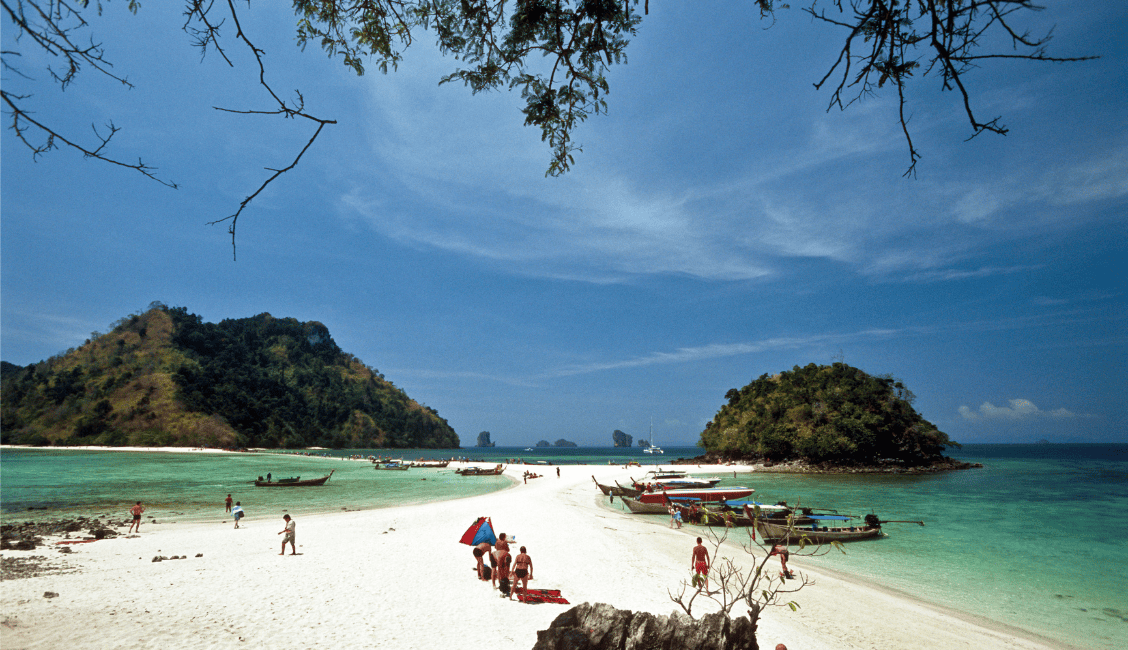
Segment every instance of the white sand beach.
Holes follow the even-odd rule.
[[[570,605],[522,603],[505,599],[476,577],[471,549],[457,541],[478,516],[491,516],[496,531],[515,537],[514,548],[526,545],[535,567],[531,588],[558,589],[572,604],[604,602],[619,608],[669,614],[677,608],[667,593],[690,575],[690,553],[701,528],[668,529],[663,518],[635,516],[606,507],[590,476],[606,483],[628,477],[622,467],[565,465],[557,479],[554,468],[534,468],[549,475],[521,484],[522,465],[506,469],[518,481],[512,488],[484,496],[413,506],[297,517],[298,556],[279,556],[283,512],[251,516],[238,529],[221,513],[209,524],[144,524],[140,534],[72,545],[73,552],[63,555],[55,544],[32,551],[2,551],[4,558],[40,556],[68,572],[3,582],[0,591],[0,645],[6,650],[42,648],[94,649],[189,648],[381,648],[529,650],[542,630]],[[795,558],[790,565],[815,582],[794,596],[801,609],[773,608],[761,618],[759,642],[762,649],[783,642],[791,650],[942,648],[1033,649],[1062,647],[1008,627],[928,606],[907,596],[814,570]],[[736,544],[729,544],[722,553],[747,564],[751,560]],[[700,471],[732,472],[732,467],[702,467]],[[154,555],[187,558],[152,563]],[[713,611],[699,604],[693,613]]]

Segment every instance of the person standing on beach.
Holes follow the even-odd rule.
[[[233,502],[231,494],[228,494],[225,500],[225,504],[226,508],[225,512],[232,512],[232,504]]]
[[[135,505],[130,510],[132,517],[132,521],[127,532],[133,532],[135,526],[137,531],[139,534],[139,531],[141,520],[141,515],[145,510],[140,501],[137,501]]]
[[[292,551],[291,555],[296,555],[295,537],[296,529],[296,522],[291,519],[290,515],[286,514],[283,517],[286,523],[284,529],[277,534],[285,534],[282,541],[281,552],[279,555],[285,555],[285,547],[288,542],[291,546]]]
[[[531,558],[527,553],[525,546],[520,546],[520,554],[516,556],[514,564],[514,590],[516,590],[516,581],[522,581],[522,593],[527,593],[527,586],[528,580],[532,579],[533,566]]]
[[[691,568],[695,573],[694,581],[697,582],[697,576],[703,576],[706,593],[710,587],[708,581],[709,555],[707,548],[703,544],[702,537],[696,538],[697,544],[693,549],[691,559]]]
[[[239,522],[244,516],[244,512],[241,506],[241,502],[236,502],[234,507],[232,510],[232,514],[235,522],[234,528],[239,529]]]
[[[497,563],[497,570],[495,576],[498,580],[498,587],[504,597],[508,597],[512,600],[512,591],[510,583],[510,565],[512,562],[512,557],[507,549],[503,549],[499,546],[495,552]]]

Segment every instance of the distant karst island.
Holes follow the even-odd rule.
[[[612,433],[613,445],[615,447],[631,447],[632,445],[633,437],[617,429]]]
[[[491,448],[495,446],[495,442],[491,442],[491,435],[489,431],[483,431],[478,434],[476,446],[474,447],[485,448]]]
[[[819,366],[814,363],[770,376],[766,373],[742,388],[728,390],[725,403],[701,433],[699,445],[707,451],[699,460],[718,461],[741,460],[763,461],[768,467],[786,463],[797,471],[833,471],[844,468],[884,470],[964,468],[974,466],[942,456],[948,446],[960,446],[911,407],[915,397],[900,381],[888,375],[874,376],[843,363]]]
[[[182,308],[155,302],[144,312],[122,317],[107,334],[95,333],[80,346],[40,362],[22,366],[0,361],[2,421],[0,425],[0,443],[45,446],[91,445],[156,447],[175,446],[226,448],[406,448],[459,449],[459,436],[435,410],[414,400],[376,370],[338,347],[323,324],[263,314],[211,324]]]

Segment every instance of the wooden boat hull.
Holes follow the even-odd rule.
[[[638,499],[643,502],[664,504],[667,499],[692,498],[705,502],[735,500],[750,496],[755,491],[751,488],[737,487],[730,488],[717,488],[668,490],[644,493],[639,495]]]
[[[377,470],[392,471],[407,471],[410,467],[406,465],[386,466],[377,465],[373,468]]]
[[[455,473],[464,476],[492,476],[501,475],[505,468],[499,465],[497,467],[489,469],[485,469],[477,467],[468,467],[455,470]]]
[[[868,527],[820,528],[814,531],[809,527],[788,526],[770,523],[760,520],[755,523],[757,531],[765,541],[773,543],[799,544],[801,539],[808,543],[821,544],[837,541],[842,542],[876,538],[885,535],[880,527]]]
[[[613,496],[628,497],[636,499],[642,494],[641,490],[624,487],[616,482],[616,487],[612,488],[612,492]]]
[[[622,497],[621,499],[632,513],[639,514],[668,514],[665,504],[651,503],[646,503],[630,497]]]
[[[269,481],[255,480],[255,487],[303,487],[324,485],[331,477],[335,470],[331,470],[329,475],[316,479],[292,481],[280,480],[282,481]]]
[[[598,481],[592,476],[593,481],[605,496],[610,495],[612,489],[610,486],[606,486],[598,483]]]

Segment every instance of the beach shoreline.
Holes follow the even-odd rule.
[[[605,602],[619,608],[667,615],[676,609],[667,592],[689,577],[689,552],[702,528],[668,529],[659,518],[638,517],[610,508],[591,482],[592,475],[604,482],[627,479],[628,469],[604,465],[562,465],[559,479],[552,470],[526,484],[520,479],[527,466],[515,465],[505,470],[511,487],[484,495],[415,505],[297,517],[298,556],[279,557],[283,512],[254,515],[234,530],[230,522],[146,525],[140,534],[69,546],[73,552],[60,553],[56,544],[30,551],[2,551],[3,558],[42,556],[65,572],[4,582],[0,642],[3,647],[152,648],[175,646],[291,648],[331,645],[339,647],[454,648],[484,645],[505,650],[532,649],[536,635],[569,606],[510,602],[475,577],[470,549],[457,541],[477,516],[490,516],[497,531],[515,536],[514,549],[526,544],[535,564],[532,588],[558,589],[572,604]],[[808,566],[796,557],[790,564],[816,582],[793,596],[801,609],[772,608],[761,617],[759,639],[763,648],[782,642],[795,649],[920,647],[921,639],[931,639],[929,647],[966,647],[1040,650],[1065,646],[998,622],[948,610],[849,576]],[[746,563],[740,548],[726,546],[722,554]],[[730,466],[705,467],[700,472],[743,471]],[[185,558],[152,562],[159,556]],[[696,606],[694,615],[713,611]]]

